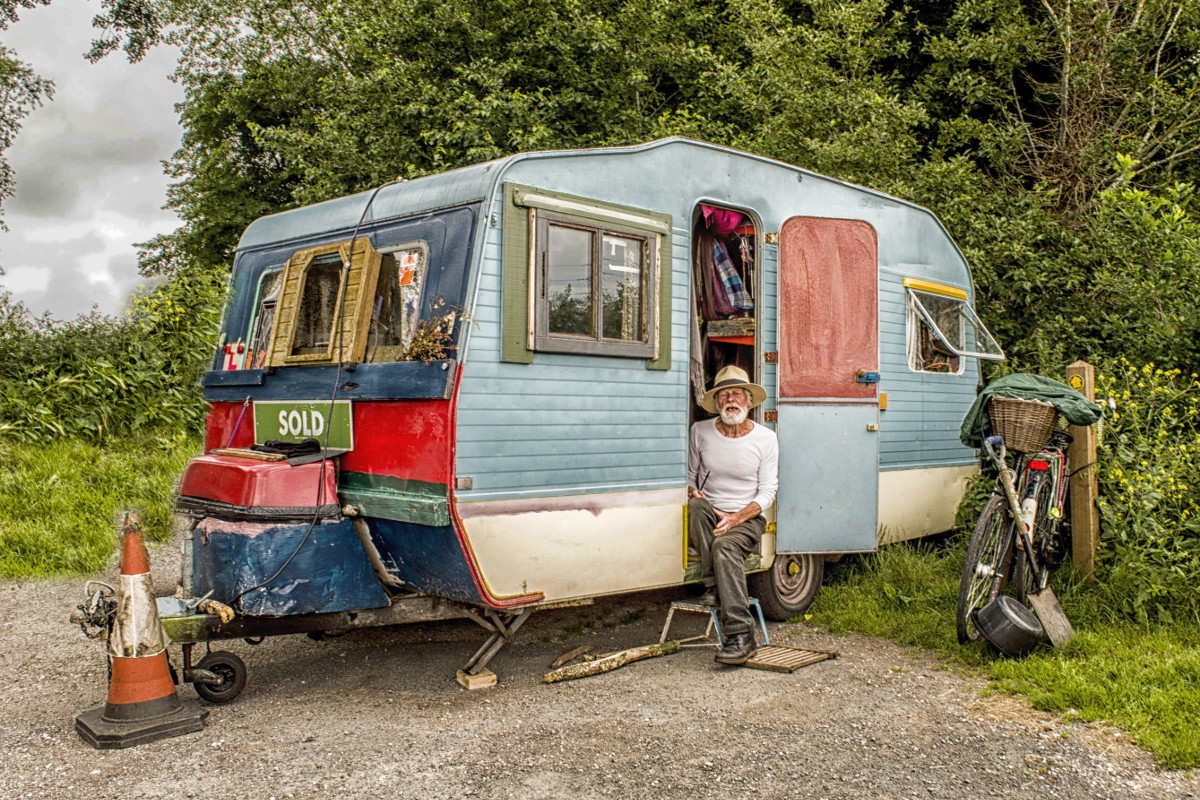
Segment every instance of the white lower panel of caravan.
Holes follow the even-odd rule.
[[[879,497],[880,545],[911,539],[948,530],[953,527],[956,509],[966,489],[966,480],[980,471],[976,465],[882,471],[879,476]]]
[[[543,592],[547,601],[622,592],[678,584],[683,575],[683,510],[686,504],[685,488],[639,492],[620,492],[518,501],[485,501],[459,504],[457,509],[488,587],[497,596]]]

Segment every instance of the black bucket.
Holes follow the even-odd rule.
[[[1033,613],[1011,596],[1001,595],[982,608],[974,611],[974,622],[981,635],[994,647],[1006,657],[1019,658],[1029,653],[1044,637],[1043,627]]]

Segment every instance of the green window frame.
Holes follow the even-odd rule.
[[[502,361],[531,364],[537,351],[644,359],[649,369],[670,369],[671,249],[671,216],[664,214],[516,184],[505,184],[503,262]],[[588,304],[576,304],[571,315],[562,303],[563,269],[572,275],[574,291],[581,291],[586,272]],[[562,264],[564,242],[571,254],[569,267]],[[591,254],[586,264],[581,261],[584,251]]]

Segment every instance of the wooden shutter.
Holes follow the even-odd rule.
[[[352,256],[348,242],[331,244],[299,251],[290,258],[285,267],[282,287],[277,306],[275,327],[266,363],[271,366],[289,366],[303,364],[335,363],[339,361],[361,361],[364,357],[372,304],[382,258],[366,239],[358,239]],[[339,301],[335,308],[330,345],[324,353],[293,354],[294,342],[306,280],[312,265],[319,257],[337,254],[343,263],[350,262],[349,270],[343,270],[342,282],[338,290]]]
[[[343,312],[335,325],[341,323],[340,351],[332,354],[331,361],[346,361],[363,362],[382,257],[364,237],[354,241],[348,276],[345,280],[344,296],[341,308]]]

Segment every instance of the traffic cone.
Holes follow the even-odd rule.
[[[124,523],[116,616],[109,636],[108,651],[111,662],[110,686],[106,704],[84,712],[76,717],[76,730],[87,743],[98,749],[118,749],[200,730],[207,712],[185,708],[176,693],[170,672],[166,649],[168,639],[158,616],[147,552],[135,517],[129,516]]]

